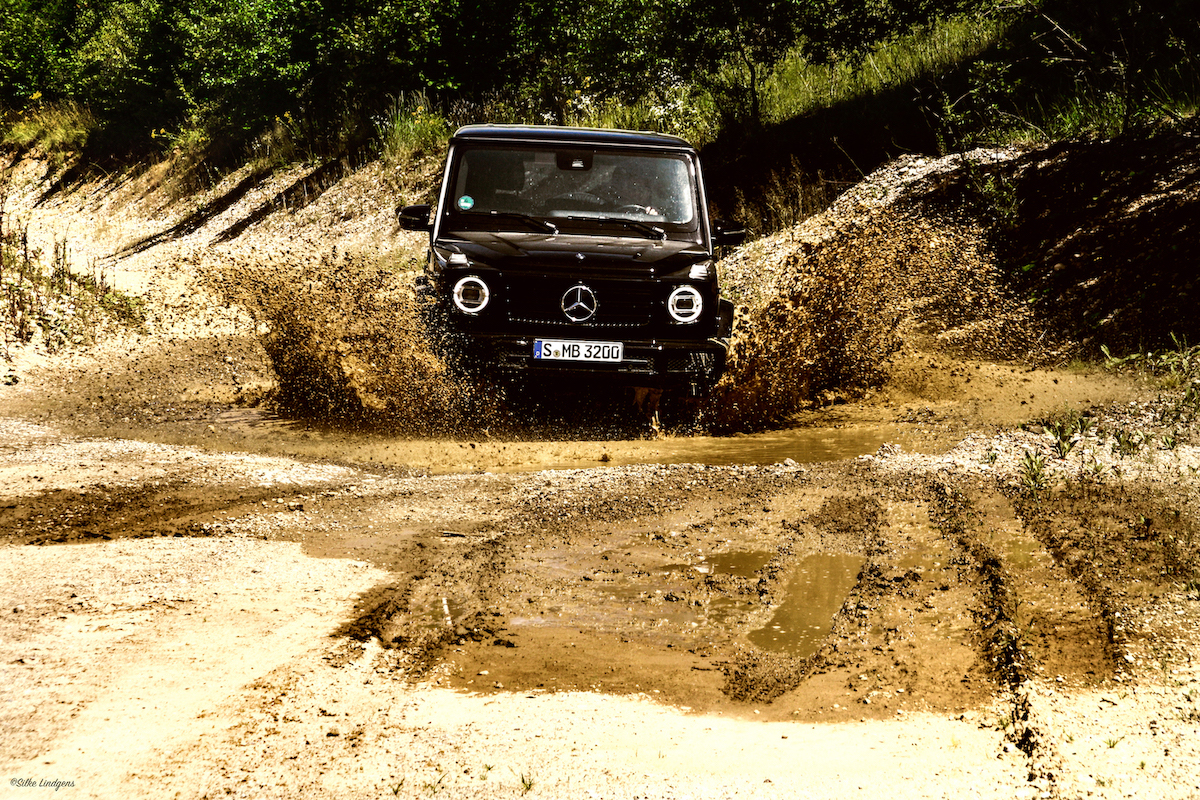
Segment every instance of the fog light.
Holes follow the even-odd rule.
[[[464,313],[472,315],[478,314],[484,310],[490,301],[490,291],[486,283],[480,278],[476,276],[467,276],[459,280],[455,285],[453,291],[453,301],[456,307]]]
[[[668,300],[667,307],[672,318],[679,323],[692,323],[698,320],[703,310],[703,300],[699,291],[692,286],[680,286],[673,290]]]

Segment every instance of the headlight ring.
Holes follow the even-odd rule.
[[[696,322],[700,317],[703,311],[703,297],[697,289],[691,286],[679,286],[672,291],[668,299],[667,306],[668,311],[673,320],[682,324],[688,324]]]
[[[491,297],[488,285],[478,276],[471,275],[459,279],[454,286],[452,296],[455,307],[460,311],[469,315],[479,315],[488,305]]]

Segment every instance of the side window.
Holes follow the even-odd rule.
[[[686,163],[680,159],[660,160],[660,171],[656,178],[655,185],[659,193],[658,201],[660,209],[668,221],[681,224],[692,222],[694,205],[690,172]]]

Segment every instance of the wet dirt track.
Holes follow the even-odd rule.
[[[190,566],[191,548],[259,547],[259,566],[241,573],[247,587],[279,570],[276,546],[312,563],[349,565],[359,588],[348,592],[345,578],[290,590],[343,617],[314,640],[326,670],[361,669],[404,692],[451,689],[478,699],[601,695],[643,699],[705,717],[829,725],[943,718],[985,735],[1026,784],[1061,797],[1080,779],[1062,752],[1072,734],[1051,722],[1058,706],[1038,707],[1038,686],[1053,698],[1098,695],[1120,703],[1171,675],[1181,710],[1137,732],[1153,740],[1190,724],[1197,597],[1179,579],[1196,571],[1195,525],[1186,482],[1191,449],[1145,463],[1112,461],[1114,468],[1144,473],[1131,483],[1088,479],[1068,460],[1055,465],[1076,478],[1050,491],[1022,491],[1017,451],[1050,445],[1044,433],[971,436],[943,455],[922,455],[890,446],[873,455],[839,461],[740,466],[632,464],[582,469],[428,476],[366,466],[211,452],[201,448],[59,434],[52,429],[13,421],[5,425],[6,468],[32,482],[0,506],[7,555],[33,548],[41,555],[161,541]],[[6,669],[25,679],[40,672],[61,674],[46,653],[64,645],[37,630],[71,624],[77,631],[129,630],[129,613],[174,615],[198,607],[197,580],[173,592],[122,603],[129,577],[81,590],[79,574],[59,598],[6,597]],[[34,708],[9,704],[9,729],[49,740],[75,723],[44,714],[76,680],[31,686]],[[205,603],[205,616],[234,626],[246,611],[281,623],[301,608],[282,593],[236,608]],[[221,756],[244,764],[248,742],[276,742],[317,725],[292,712]],[[223,638],[193,630],[187,641],[202,653]],[[324,729],[327,741],[360,730],[349,720]],[[10,594],[29,584],[14,563],[9,573]],[[260,684],[267,693],[282,691],[288,670]],[[237,726],[243,712],[227,709],[216,719]],[[1175,765],[1180,754],[1155,756],[1147,741],[1142,754]],[[406,774],[445,774],[438,769],[409,765]],[[96,566],[110,563],[107,549],[86,558]]]

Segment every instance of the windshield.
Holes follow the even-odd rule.
[[[528,148],[496,145],[462,148],[450,182],[451,194],[446,200],[445,213],[459,223],[472,228],[495,224],[499,216],[517,227],[521,216],[550,221],[558,227],[575,223],[635,223],[671,231],[693,231],[697,229],[697,200],[691,162],[685,155],[600,150]]]

